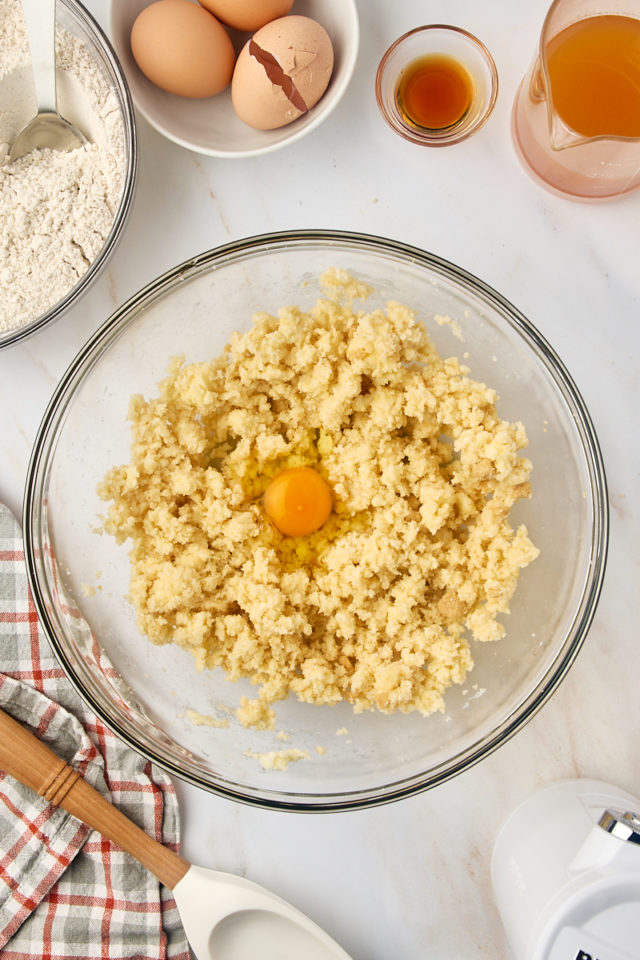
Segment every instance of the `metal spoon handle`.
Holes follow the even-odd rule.
[[[172,889],[186,873],[190,864],[147,834],[106,799],[32,733],[0,709],[0,768],[56,806],[61,807],[78,819],[92,827],[129,853],[151,871],[163,884]]]
[[[56,113],[55,27],[55,18],[56,0],[21,0],[32,60],[38,113]]]

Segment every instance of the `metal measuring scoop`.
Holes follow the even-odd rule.
[[[87,140],[75,126],[61,116],[57,109],[55,59],[55,0],[21,0],[32,59],[37,107],[37,114],[18,134],[10,147],[9,158],[14,161],[36,149],[48,149],[68,151],[83,145]]]

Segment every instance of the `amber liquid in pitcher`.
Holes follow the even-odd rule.
[[[424,129],[443,130],[456,124],[465,116],[472,102],[474,90],[473,81],[465,66],[453,57],[443,54],[430,54],[418,58],[409,64],[401,76],[395,94],[397,106],[405,120]]]
[[[607,136],[640,137],[640,19],[618,15],[600,15],[581,20],[564,29],[550,40],[546,48],[547,66],[554,108],[564,122],[577,133],[586,137]]]

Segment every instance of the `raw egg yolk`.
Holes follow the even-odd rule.
[[[300,536],[313,533],[325,523],[332,509],[332,496],[330,487],[322,477],[311,467],[295,467],[283,471],[272,480],[264,494],[264,508],[267,515],[280,532],[289,536]]]

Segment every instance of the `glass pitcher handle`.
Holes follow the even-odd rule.
[[[529,96],[532,101],[537,102],[543,102],[546,98],[546,92],[543,73],[539,57],[535,62],[531,70],[531,76],[529,84]]]

